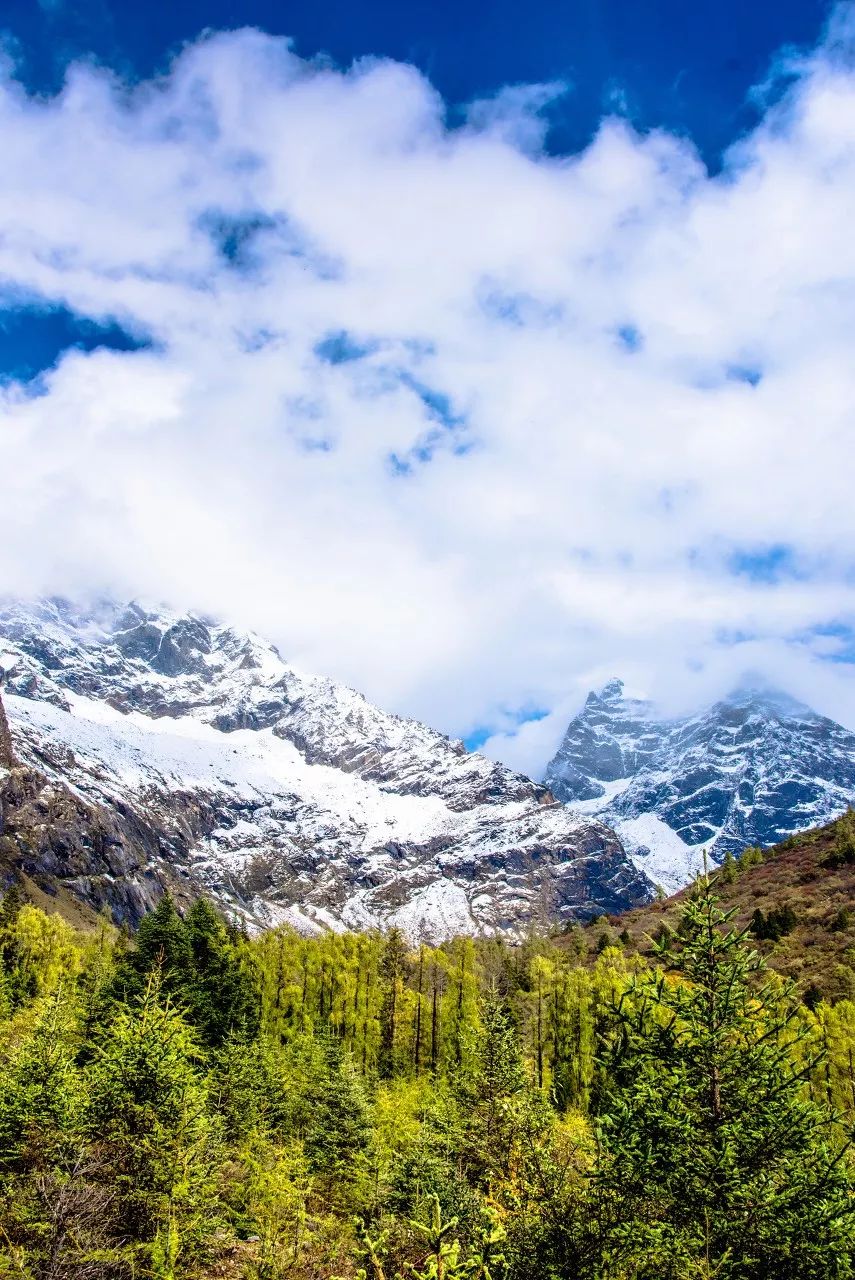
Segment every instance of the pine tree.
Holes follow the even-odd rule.
[[[303,1137],[305,1153],[311,1169],[339,1183],[354,1172],[354,1162],[367,1145],[369,1137],[369,1114],[364,1090],[351,1061],[343,1054],[337,1042],[330,1037],[319,1042],[314,1077],[307,1087]]]
[[[0,1170],[49,1167],[75,1146],[80,1136],[84,1098],[82,1082],[77,1064],[76,1008],[67,991],[60,987],[41,1010],[31,1030],[16,1047],[11,1059],[3,1064],[0,1082]]]
[[[471,938],[460,937],[448,946],[448,971],[446,993],[440,1013],[443,1032],[442,1037],[447,1069],[453,1072],[466,1074],[471,1066],[471,1050],[476,1041],[479,1030],[479,975],[475,945]]]
[[[587,1111],[594,1074],[594,1055],[595,1033],[591,976],[583,969],[571,969],[562,973],[560,983],[556,984],[551,1005],[552,1039],[553,1048],[552,1063],[553,1099],[560,1112],[572,1106],[583,1111]]]
[[[173,1277],[179,1256],[195,1248],[217,1225],[213,1202],[216,1143],[209,1110],[206,1084],[198,1069],[199,1050],[189,1027],[161,990],[157,970],[149,978],[145,991],[129,1006],[120,1006],[99,1045],[89,1071],[88,1125],[103,1168],[116,1192],[121,1226],[130,1238],[146,1243],[151,1269],[163,1277]]]
[[[756,846],[749,846],[743,850],[738,859],[737,872],[739,873],[754,866],[760,865],[764,862],[764,857],[762,849]]]
[[[193,954],[188,931],[169,894],[165,894],[154,910],[145,916],[140,923],[135,940],[135,945],[127,954],[118,968],[114,982],[114,994],[120,999],[131,1000],[142,995],[148,987],[150,976],[156,970],[159,974],[158,990],[184,1006],[188,1002],[188,994],[193,972]]]
[[[13,928],[18,915],[26,900],[19,884],[13,881],[0,902],[0,937],[5,938],[7,931]]]
[[[723,884],[732,884],[736,881],[738,869],[737,864],[732,851],[727,849],[718,874],[718,877]]]
[[[495,1178],[507,1175],[516,1138],[521,1105],[525,1099],[528,1083],[522,1056],[519,1033],[507,1009],[494,1001],[488,1001],[483,1008],[481,1029],[477,1042],[475,1061],[471,1074],[465,1072],[458,1082],[468,1119],[463,1159],[474,1183],[487,1187]]]
[[[17,924],[25,899],[17,883],[13,883],[0,901],[0,975],[2,979],[3,1004],[12,1009],[30,994],[23,990],[19,969],[20,949],[17,934]]]
[[[715,1276],[721,1280],[813,1280],[851,1276],[853,1239],[851,1192],[842,1151],[845,1141],[832,1113],[811,1101],[803,1083],[815,1064],[798,1062],[796,1048],[805,1035],[795,994],[772,975],[766,978],[761,960],[745,944],[745,935],[728,928],[733,912],[721,913],[709,884],[703,881],[683,912],[678,946],[661,956],[676,973],[643,973],[632,985],[605,1056],[609,1082],[599,1122],[603,1161],[595,1182],[607,1225],[614,1264],[640,1280],[664,1280],[691,1275]]]
[[[829,866],[834,868],[855,863],[855,811],[851,807],[837,821],[835,825],[835,834],[833,850],[827,861]]]
[[[212,1057],[210,1081],[211,1091],[228,1139],[241,1141],[255,1134],[266,1136],[276,1135],[285,1128],[288,1114],[287,1084],[281,1055],[261,1040],[248,1041],[242,1034],[226,1040]]]
[[[13,1008],[39,997],[49,995],[65,982],[71,987],[81,967],[81,954],[74,932],[68,924],[57,915],[49,915],[17,896],[10,904],[8,895],[3,905],[8,909],[0,915],[0,948],[9,1001]]]
[[[207,899],[199,899],[193,904],[184,922],[190,949],[191,969],[185,978],[185,997],[190,1015],[205,1043],[214,1046],[220,1045],[229,1037],[251,1038],[259,1028],[259,1002],[252,976],[242,962],[239,947],[231,940],[224,920]]]

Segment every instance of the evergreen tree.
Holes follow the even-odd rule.
[[[855,863],[855,811],[851,807],[837,821],[835,828],[835,834],[833,850],[827,861],[832,869]]]
[[[9,932],[13,929],[19,913],[26,900],[18,882],[13,882],[0,901],[0,948],[4,944]]]
[[[168,892],[161,899],[155,909],[142,918],[136,935],[134,947],[128,951],[118,968],[114,982],[114,996],[128,1001],[141,996],[148,989],[151,973],[159,972],[158,990],[183,1005],[187,1005],[193,970],[193,955],[189,933]]]
[[[76,1009],[67,992],[60,987],[39,1014],[35,1023],[3,1065],[0,1077],[0,1170],[43,1169],[61,1160],[64,1154],[75,1147],[80,1134],[84,1097],[81,1077],[77,1067]]]
[[[6,913],[5,918],[0,924],[0,947],[3,957],[2,969],[6,977],[5,988],[10,1006],[16,1008],[29,1001],[50,994],[66,982],[71,987],[81,967],[82,958],[74,931],[57,915],[49,915],[19,898]]]
[[[369,1138],[369,1113],[365,1092],[350,1060],[343,1055],[337,1042],[329,1037],[319,1043],[316,1069],[307,1089],[303,1126],[304,1149],[311,1168],[338,1183],[354,1173],[354,1161],[366,1148]]]
[[[270,1136],[278,1134],[286,1127],[289,1111],[284,1065],[279,1054],[261,1040],[248,1041],[242,1034],[225,1041],[213,1057],[211,1065],[211,1090],[228,1138],[237,1142],[256,1134]]]
[[[21,947],[18,935],[18,922],[26,900],[18,884],[13,882],[0,903],[0,973],[3,979],[3,1004],[12,1009],[35,993],[31,983],[28,987],[25,975],[21,971]]]
[[[797,994],[753,955],[703,883],[653,964],[619,946],[578,957],[564,943],[532,938],[518,948],[488,940],[457,939],[409,957],[403,937],[371,934],[302,938],[285,927],[251,940],[230,929],[208,902],[196,905],[183,921],[168,898],[143,924],[137,948],[107,925],[87,935],[27,902],[1,909],[7,999],[0,1003],[0,1276],[28,1280],[194,1280],[209,1274],[244,1280],[309,1280],[352,1273],[355,1214],[366,1224],[360,1260],[368,1275],[512,1280],[852,1280],[852,1157],[845,1138],[855,1119],[855,1002]],[[794,923],[778,903],[763,923]],[[253,1035],[257,991],[262,1025]]]
[[[756,908],[751,919],[751,931],[756,939],[777,942],[794,928],[797,922],[797,917],[791,905],[785,904],[785,906],[773,908],[765,915],[760,908]]]
[[[553,1049],[552,1072],[554,1103],[561,1112],[572,1106],[583,1111],[587,1111],[594,1074],[595,1029],[591,975],[580,969],[572,969],[562,974],[554,992],[551,1004]]]
[[[518,1134],[521,1105],[525,1099],[528,1082],[522,1057],[519,1033],[506,1008],[489,1000],[482,1010],[482,1025],[478,1039],[474,1067],[470,1076],[464,1076],[460,1084],[468,1118],[463,1156],[466,1167],[475,1183],[487,1187],[495,1178],[505,1176],[509,1170],[515,1140]]]
[[[239,946],[231,940],[224,919],[205,898],[196,901],[187,914],[185,926],[190,949],[191,969],[185,979],[185,996],[190,1014],[203,1040],[210,1045],[220,1045],[229,1037],[251,1037],[257,1032],[259,1023],[259,1002],[252,976],[242,961]]]
[[[130,1005],[119,1007],[88,1071],[88,1124],[102,1165],[117,1194],[120,1226],[129,1237],[144,1243],[152,1270],[165,1277],[173,1276],[179,1255],[198,1248],[215,1226],[217,1217],[210,1211],[213,1200],[213,1171],[216,1159],[215,1133],[209,1112],[207,1086],[197,1067],[199,1051],[189,1027],[161,991],[156,970],[141,996]]]
[[[733,913],[722,914],[706,881],[684,908],[679,947],[662,954],[677,974],[645,973],[636,979],[606,1053],[609,1081],[599,1122],[604,1162],[594,1180],[609,1233],[612,1266],[642,1280],[664,1280],[691,1275],[715,1276],[721,1280],[811,1280],[851,1276],[853,1237],[851,1192],[842,1151],[844,1140],[832,1113],[811,1101],[803,1084],[814,1064],[800,1064],[793,1051],[804,1035],[794,994],[772,977],[764,981],[763,964],[728,923]]]
[[[737,873],[738,874],[745,870],[763,863],[764,857],[762,849],[757,846],[749,846],[744,849],[738,858]]]
[[[732,851],[727,849],[718,874],[718,877],[723,884],[732,884],[736,881],[738,872],[737,864]]]
[[[448,977],[441,1015],[443,1032],[442,1037],[446,1067],[451,1073],[465,1077],[472,1067],[471,1051],[476,1042],[480,1028],[479,1017],[479,971],[475,946],[472,939],[463,937],[448,945]]]

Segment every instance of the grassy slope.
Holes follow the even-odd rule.
[[[94,908],[76,897],[60,884],[50,886],[51,891],[25,874],[15,873],[7,877],[9,883],[17,883],[26,900],[48,914],[57,914],[75,929],[82,932],[95,932],[103,926],[107,917],[98,913]],[[4,889],[4,882],[0,878],[0,896]],[[2,859],[0,859],[0,871],[2,871]]]
[[[760,941],[755,944],[775,970],[797,980],[803,992],[814,986],[828,999],[855,998],[855,863],[834,867],[833,858],[843,819],[809,831],[764,851],[762,864],[741,868],[736,863],[736,876],[730,884],[722,871],[713,877],[725,908],[735,908],[734,925],[748,926],[757,907],[765,914],[789,904],[797,916],[794,928],[777,942]],[[583,935],[592,954],[603,945],[604,935],[615,944],[623,933],[626,950],[652,954],[651,938],[665,926],[676,931],[682,902],[691,889],[686,889],[664,901],[606,918],[585,928]]]

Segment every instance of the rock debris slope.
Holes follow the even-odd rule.
[[[555,795],[587,816],[598,816],[616,829],[637,866],[670,894],[689,882],[702,868],[704,849],[718,862],[728,849],[736,853],[749,845],[771,846],[790,834],[829,822],[855,800],[855,734],[779,692],[758,685],[743,687],[700,714],[673,720],[659,719],[650,703],[626,697],[620,680],[612,680],[598,693],[590,693],[582,711],[571,722],[557,753],[546,770],[545,781]]]
[[[478,755],[418,722],[383,713],[351,689],[294,670],[261,638],[198,618],[133,605],[82,611],[60,600],[0,607],[0,664],[7,672],[6,703],[19,769],[5,770],[0,782],[5,827],[0,843],[3,864],[63,888],[131,923],[168,887],[180,896],[207,891],[233,913],[260,927],[288,921],[302,930],[399,925],[412,937],[438,938],[467,930],[519,934],[533,921],[563,921],[644,902],[653,890],[606,825],[558,804],[547,788]]]

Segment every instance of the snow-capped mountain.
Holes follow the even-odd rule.
[[[462,931],[520,932],[533,920],[562,921],[647,900],[652,890],[606,825],[558,804],[547,789],[417,722],[384,713],[351,689],[294,670],[261,638],[198,618],[134,605],[82,611],[63,601],[0,607],[0,665],[6,672],[5,698],[17,767],[0,768],[0,862],[110,909],[115,917],[136,920],[167,886],[186,897],[202,888],[249,922],[262,926],[287,920],[303,929],[399,925],[412,936],[440,937]]]
[[[768,846],[795,832],[830,821],[855,800],[855,734],[783,694],[761,686],[743,687],[700,714],[673,720],[658,718],[651,703],[625,697],[622,682],[613,679],[599,693],[591,692],[582,710],[571,722],[557,753],[546,770],[545,782],[556,796],[587,816],[597,816],[615,828],[633,859],[652,881],[672,893],[702,871],[704,850],[718,862],[728,849],[736,853],[751,845]]]

